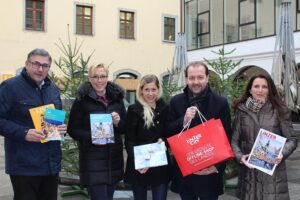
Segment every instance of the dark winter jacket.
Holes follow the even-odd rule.
[[[204,115],[207,120],[214,118],[217,119],[221,119],[222,123],[227,134],[228,138],[230,138],[231,132],[231,126],[230,111],[228,103],[226,99],[214,93],[210,89],[208,85],[204,95],[202,91],[200,97],[192,98],[188,87],[184,88],[184,93],[179,94],[175,96],[171,99],[170,106],[167,123],[167,132],[168,136],[174,135],[180,133],[183,127],[183,121],[185,113],[188,107],[193,106],[197,106],[200,112]],[[223,194],[223,180],[222,176],[225,169],[225,162],[215,165],[220,173],[215,173],[210,175],[202,176],[193,174],[183,177],[178,166],[176,162],[174,162],[171,177],[172,182],[171,186],[171,190],[175,192],[180,193],[200,196],[203,197],[219,195]],[[197,115],[192,121],[190,128],[202,123]]]
[[[79,156],[80,178],[81,184],[85,186],[101,184],[115,184],[123,178],[124,171],[123,156],[123,143],[120,134],[123,134],[125,123],[124,121],[125,117],[125,109],[123,101],[124,91],[121,87],[109,81],[106,88],[106,95],[109,101],[107,106],[97,99],[99,98],[89,82],[85,82],[78,90],[77,97],[72,106],[68,126],[68,134],[74,139],[78,141],[79,149]],[[115,143],[111,143],[104,145],[96,145],[92,144],[90,122],[90,114],[112,113],[113,112],[117,112],[120,116],[121,119],[117,127],[114,126],[114,131]]]
[[[243,200],[288,200],[289,198],[287,178],[285,160],[295,149],[297,145],[297,140],[291,124],[289,111],[286,109],[284,116],[282,121],[279,121],[277,115],[277,111],[272,109],[271,103],[267,102],[261,109],[258,114],[248,110],[244,104],[240,104],[235,114],[235,118],[233,127],[232,148],[238,162],[240,163],[242,155],[248,154],[250,153],[260,128],[267,130],[287,138],[287,141],[282,152],[283,156],[283,160],[276,168],[272,176],[258,170],[253,169],[251,170],[244,165],[240,165],[240,168],[238,184],[237,196]]]
[[[61,153],[60,146],[60,142],[56,141],[46,142],[48,143],[30,142],[26,141],[25,138],[27,131],[34,128],[33,122],[28,109],[48,104],[54,104],[57,109],[61,109],[62,106],[60,96],[59,89],[47,78],[43,81],[45,82],[41,89],[36,84],[27,74],[25,67],[20,75],[4,81],[0,86],[0,134],[5,137],[5,161],[6,173],[12,175],[37,176],[57,174],[60,170]]]
[[[169,182],[169,166],[151,167],[145,174],[141,174],[135,169],[133,148],[134,146],[152,143],[156,143],[159,138],[164,139],[163,135],[165,130],[165,123],[167,115],[168,109],[167,105],[162,100],[158,100],[154,111],[153,125],[148,130],[145,126],[145,122],[143,118],[143,108],[141,104],[137,102],[133,105],[129,106],[127,113],[127,125],[125,139],[125,143],[128,156],[126,168],[124,181],[132,185],[147,186],[155,186],[161,184],[165,184]]]

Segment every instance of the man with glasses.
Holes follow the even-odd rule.
[[[48,104],[54,104],[56,109],[62,109],[59,89],[48,77],[48,73],[50,68],[52,59],[48,52],[42,49],[34,49],[28,54],[26,62],[21,74],[5,81],[0,86],[0,134],[5,137],[5,162],[6,172],[10,177],[14,192],[14,200],[53,200],[57,199],[58,174],[60,170],[61,154],[60,141],[51,141],[44,144],[39,141],[45,137],[41,131],[35,129],[29,111],[32,108]],[[59,131],[63,134],[66,132],[66,124],[58,126]]]

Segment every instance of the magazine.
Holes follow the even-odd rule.
[[[144,145],[134,146],[134,155],[135,169],[140,169],[150,167],[154,167],[166,165],[168,164],[166,153],[166,149],[165,142],[160,142],[162,143],[153,143]]]
[[[42,131],[43,122],[44,120],[45,108],[55,108],[54,104],[46,104],[48,105],[44,105],[42,106],[36,107],[29,109],[30,114],[35,128],[36,129],[40,131]]]
[[[104,145],[108,143],[114,143],[114,132],[112,119],[112,115],[110,114],[90,114],[90,119],[91,133],[92,143],[95,144],[100,145]]]
[[[66,111],[50,108],[46,108],[45,111],[43,127],[43,134],[45,135],[45,139],[41,142],[57,140],[60,141],[64,141],[64,135],[60,134],[60,133],[58,130],[57,126],[63,124],[65,120],[66,115]]]
[[[253,167],[257,169],[270,175],[274,175],[273,174],[276,167],[275,160],[281,153],[287,139],[283,137],[273,133],[264,129],[260,129],[247,161],[248,164]]]

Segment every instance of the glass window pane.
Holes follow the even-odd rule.
[[[201,33],[205,33],[209,32],[209,17],[208,13],[204,13],[206,14],[202,14],[198,16],[198,34]]]
[[[185,4],[185,28],[187,40],[187,49],[194,49],[198,47],[197,42],[198,41],[197,34],[197,0],[192,0]]]
[[[38,1],[36,1],[36,8],[42,10],[43,8],[44,2]]]
[[[215,45],[222,44],[223,42],[223,17],[219,17],[222,16],[223,16],[223,0],[213,0],[212,2],[211,0],[211,5],[210,14],[211,18],[210,23],[211,28],[210,32],[211,38],[210,37],[211,43],[211,45]]]
[[[175,18],[165,17],[164,18],[164,40],[169,41],[175,41]]]
[[[209,10],[209,0],[198,0],[198,13],[201,13]]]
[[[275,34],[275,30],[274,23],[275,23],[274,16],[275,16],[274,11],[274,1],[258,1],[257,4],[257,20],[256,18],[257,26],[257,37],[261,37],[264,36],[271,35]]]
[[[300,30],[300,13],[298,13],[297,16],[297,30]]]
[[[83,14],[90,16],[91,16],[91,14],[92,10],[91,12],[92,9],[88,7],[85,7],[84,11],[86,12]]]
[[[42,11],[36,11],[36,20],[42,21],[43,19],[43,15]]]
[[[128,12],[126,16],[126,20],[133,21],[133,13]]]
[[[255,24],[248,24],[250,25],[240,26],[240,40],[245,40],[255,38]]]
[[[83,13],[83,7],[79,6],[76,6],[76,14],[78,15],[82,15]]]
[[[125,13],[121,11],[120,14],[120,19],[123,20],[125,19]]]
[[[253,17],[255,17],[254,13],[255,13],[254,5],[254,1],[250,0],[246,0],[248,1],[244,1],[240,2],[240,24],[244,24],[247,23],[252,22],[256,19]]]
[[[32,8],[33,7],[33,3],[32,0],[26,0],[26,8]]]
[[[224,28],[224,42],[227,43],[238,41],[238,14],[239,0],[231,0],[229,1],[225,1],[224,10],[224,22],[225,23]]]
[[[198,37],[198,48],[208,47],[209,45],[209,34],[204,34],[206,35],[202,35]]]

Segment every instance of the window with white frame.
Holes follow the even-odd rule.
[[[135,37],[135,33],[134,35],[135,29],[135,13],[131,11],[120,10],[120,18],[119,25],[120,31],[119,29],[120,38],[125,39],[134,39]]]
[[[81,5],[76,5],[76,34],[87,35],[92,35],[93,33],[93,6]]]
[[[44,31],[45,29],[45,19],[44,21],[45,15],[45,0],[26,0],[25,3],[25,28],[26,30],[39,31]]]

